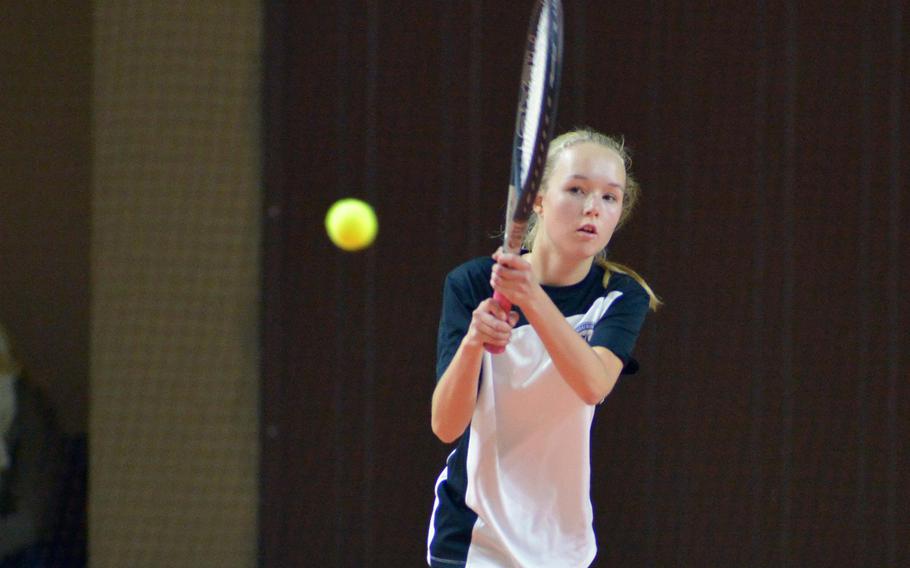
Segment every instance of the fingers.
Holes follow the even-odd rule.
[[[505,256],[499,256],[499,258],[492,268],[491,275],[491,283],[495,290],[496,285],[512,280],[515,280],[521,276],[521,271],[508,263],[510,259]]]
[[[478,320],[476,328],[483,341],[481,341],[485,344],[506,345],[511,337],[511,328],[508,324],[486,314],[486,317],[482,317]]]
[[[476,311],[478,312],[490,314],[496,319],[502,322],[508,322],[508,314],[499,302],[494,298],[488,298],[479,305]]]
[[[498,263],[496,264],[515,268],[526,263],[522,258],[520,254],[509,253],[503,250],[500,246],[491,257]]]
[[[509,341],[512,329],[517,322],[517,312],[506,313],[496,300],[490,298],[481,303],[474,312],[472,317],[471,330],[480,342],[484,344],[502,346],[506,345]]]
[[[530,263],[520,256],[497,251],[494,257],[497,261],[492,268],[490,278],[490,284],[493,289],[507,298],[510,302],[520,305],[531,292],[535,281]]]

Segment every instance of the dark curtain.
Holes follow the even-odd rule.
[[[644,193],[639,211],[610,244],[611,257],[640,270],[667,305],[649,318],[637,347],[642,372],[624,379],[597,413],[593,438],[593,495],[600,552],[595,566],[895,566],[910,563],[910,519],[904,449],[908,435],[908,197],[908,14],[902,2],[565,2],[566,50],[558,130],[585,125],[626,137]],[[492,253],[502,220],[520,60],[530,1],[338,2],[270,3],[266,22],[263,388],[261,559],[262,566],[420,566],[436,478],[449,451],[429,430],[429,405],[434,382],[435,335],[445,272],[470,257]],[[350,195],[371,201],[380,216],[379,240],[365,253],[342,253],[325,238],[323,216],[332,201]]]

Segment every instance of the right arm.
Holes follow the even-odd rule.
[[[451,361],[438,381],[432,397],[431,416],[431,424],[434,434],[444,443],[451,443],[463,434],[471,420],[476,402],[479,384],[479,379],[485,344],[497,346],[504,346],[508,343],[512,328],[518,320],[517,312],[507,314],[495,300],[490,298],[485,300],[473,311],[468,329]]]

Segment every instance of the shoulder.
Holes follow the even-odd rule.
[[[620,292],[625,302],[640,303],[644,305],[646,311],[651,298],[645,289],[636,279],[629,275],[612,271],[604,293]]]
[[[486,257],[479,257],[463,263],[452,270],[446,276],[444,288],[444,304],[454,301],[473,310],[480,301],[492,295],[492,289],[490,285],[490,278],[493,262],[492,258]]]
[[[461,264],[450,271],[447,276],[447,281],[458,282],[472,282],[478,279],[489,279],[494,262],[491,257],[476,257]]]

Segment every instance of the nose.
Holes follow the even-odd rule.
[[[592,192],[592,193],[588,195],[584,203],[584,210],[583,212],[585,216],[591,215],[589,216],[599,217],[600,213],[600,207],[603,202],[601,198]]]

